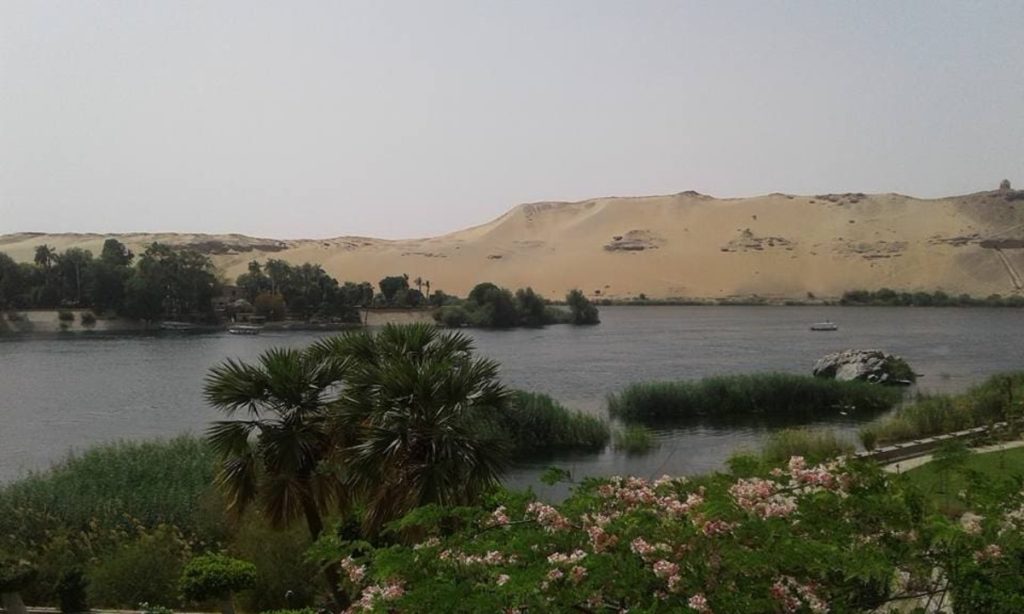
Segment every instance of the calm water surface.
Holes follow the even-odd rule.
[[[920,389],[953,393],[1000,371],[1024,369],[1024,310],[999,309],[788,307],[608,307],[601,309],[602,325],[595,327],[555,326],[539,330],[471,331],[480,352],[501,362],[503,379],[510,386],[549,393],[570,406],[605,417],[605,397],[631,382],[658,379],[695,379],[711,375],[775,370],[806,374],[820,355],[847,348],[880,348],[904,356],[923,377]],[[270,346],[303,346],[319,337],[312,333],[268,333],[253,337],[225,335],[84,337],[68,339],[4,339],[0,345],[0,482],[48,465],[70,452],[101,441],[163,437],[185,432],[200,433],[217,414],[201,400],[202,377],[210,367],[228,357],[251,359]],[[563,466],[579,478],[587,475],[692,473],[715,469],[738,447],[755,448],[767,429],[745,426],[730,428],[700,427],[658,431],[659,448],[650,455],[631,457],[608,450],[599,454],[541,459],[516,468],[507,480],[513,486],[535,485],[537,475],[548,465]],[[810,333],[809,323],[826,319],[838,322],[839,332]],[[852,434],[858,422],[838,416],[832,425]]]

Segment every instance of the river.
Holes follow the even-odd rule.
[[[602,307],[602,324],[595,327],[557,326],[507,331],[470,331],[480,352],[502,363],[502,379],[510,386],[549,393],[569,406],[606,417],[605,397],[632,382],[661,379],[694,379],[717,374],[775,371],[808,373],[817,357],[846,348],[879,348],[901,355],[923,376],[917,386],[924,391],[957,392],[997,372],[1024,369],[1024,310],[943,308],[668,306],[664,307]],[[319,337],[316,333],[284,332],[247,337],[224,334],[131,336],[80,336],[72,338],[0,338],[0,482],[59,461],[70,452],[102,441],[164,437],[186,432],[199,433],[218,415],[201,398],[202,379],[208,368],[228,357],[250,359],[271,346],[303,346]],[[749,426],[722,428],[698,427],[657,431],[658,449],[644,456],[630,456],[608,449],[602,453],[539,459],[513,468],[506,480],[513,487],[534,486],[542,495],[556,492],[536,483],[538,474],[549,465],[564,467],[576,478],[592,475],[629,474],[648,476],[695,473],[717,468],[736,449],[755,448],[769,428]],[[837,416],[829,424],[852,436],[860,423],[854,418]],[[809,323],[826,319],[839,323],[839,331],[810,332]]]

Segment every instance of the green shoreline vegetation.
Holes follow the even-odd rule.
[[[889,410],[901,401],[903,394],[901,389],[855,381],[849,382],[783,373],[762,373],[712,377],[694,381],[647,382],[632,384],[608,399],[609,414],[619,419],[647,424],[683,423],[694,420],[708,421],[741,419],[804,420],[850,415],[870,415]]]
[[[860,433],[862,443],[869,449],[889,444],[1007,421],[1014,422],[1024,419],[1024,373],[998,374],[958,395],[919,395],[914,402],[898,408],[894,414],[882,418],[865,426]]]
[[[852,446],[826,430],[794,429],[774,431],[759,452],[734,456],[727,470],[688,478],[596,478],[577,483],[568,499],[556,507],[499,486],[502,469],[516,456],[555,446],[599,450],[610,442],[607,423],[570,411],[546,395],[505,389],[497,379],[497,363],[475,355],[467,337],[428,324],[349,332],[302,349],[269,350],[251,364],[229,360],[208,372],[206,398],[224,414],[202,439],[187,436],[163,441],[101,445],[0,488],[0,588],[8,602],[56,605],[69,612],[92,607],[210,610],[257,612],[325,607],[331,611],[426,612],[630,610],[756,613],[774,611],[868,612],[912,603],[921,593],[947,593],[955,612],[1018,611],[1024,590],[1024,499],[1017,481],[997,478],[1004,464],[972,463],[962,453],[940,452],[935,471],[962,473],[956,511],[911,477],[886,474],[870,460],[835,460]],[[690,415],[718,410],[735,417],[749,412],[804,415],[815,402],[823,412],[849,402],[888,404],[898,389],[762,374],[662,385],[658,402],[630,416],[642,421],[683,400]],[[1024,373],[995,378],[964,395],[988,419],[1017,406]],[[637,441],[650,439],[650,432],[627,422]],[[947,514],[973,513],[969,524]],[[612,444],[629,451],[618,432]]]

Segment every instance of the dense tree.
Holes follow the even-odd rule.
[[[217,290],[218,284],[212,263],[206,256],[190,249],[177,249],[154,242],[139,258],[135,273],[127,289],[126,303],[131,315],[142,319],[153,320],[158,314],[175,318],[201,316],[209,317],[212,312],[211,300]]]
[[[574,289],[567,294],[566,301],[572,314],[572,318],[573,324],[580,325],[591,325],[600,323],[598,310],[583,294],[580,290]]]
[[[407,291],[409,288],[408,279],[408,275],[404,274],[400,276],[389,276],[380,280],[379,287],[385,301],[389,305],[396,305],[396,295],[401,291]]]
[[[21,304],[30,287],[30,281],[24,269],[11,258],[4,253],[0,253],[0,309],[16,307]]]
[[[519,313],[521,323],[525,326],[537,327],[546,324],[546,303],[543,298],[537,295],[530,287],[517,290],[515,295],[517,308]]]
[[[258,295],[263,292],[270,292],[272,287],[270,278],[264,274],[263,269],[258,261],[252,260],[248,266],[248,272],[241,275],[237,278],[236,284],[245,292],[247,297],[250,302],[255,302]]]
[[[478,323],[484,326],[498,328],[507,328],[517,326],[520,322],[515,300],[511,292],[488,282],[484,282],[474,287],[469,296],[469,301],[475,304],[479,312]]]
[[[103,245],[100,256],[100,261],[111,266],[126,267],[131,265],[134,255],[125,245],[116,239],[108,238]]]

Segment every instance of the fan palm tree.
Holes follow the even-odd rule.
[[[300,517],[304,518],[312,539],[316,540],[323,531],[323,516],[346,499],[339,478],[328,467],[331,456],[338,444],[328,428],[328,407],[336,398],[345,369],[345,363],[330,356],[314,356],[309,350],[273,349],[262,354],[254,365],[230,359],[210,370],[205,383],[205,398],[232,419],[214,422],[208,432],[208,440],[223,462],[217,481],[228,497],[229,509],[239,515],[252,505],[257,505],[274,527],[284,526]],[[339,603],[346,601],[340,594],[337,569],[329,566],[325,571],[329,585]]]
[[[491,360],[474,357],[471,339],[460,333],[441,333],[432,325],[387,326],[378,333],[358,332],[320,342],[311,349],[314,354],[348,364],[344,389],[334,407],[335,430],[346,431],[351,442],[343,451],[347,485],[360,494],[365,506],[364,529],[374,535],[385,523],[398,518],[415,507],[431,503],[452,505],[468,503],[496,483],[506,464],[509,450],[493,424],[497,415],[506,410],[510,394],[497,380],[498,364]]]

